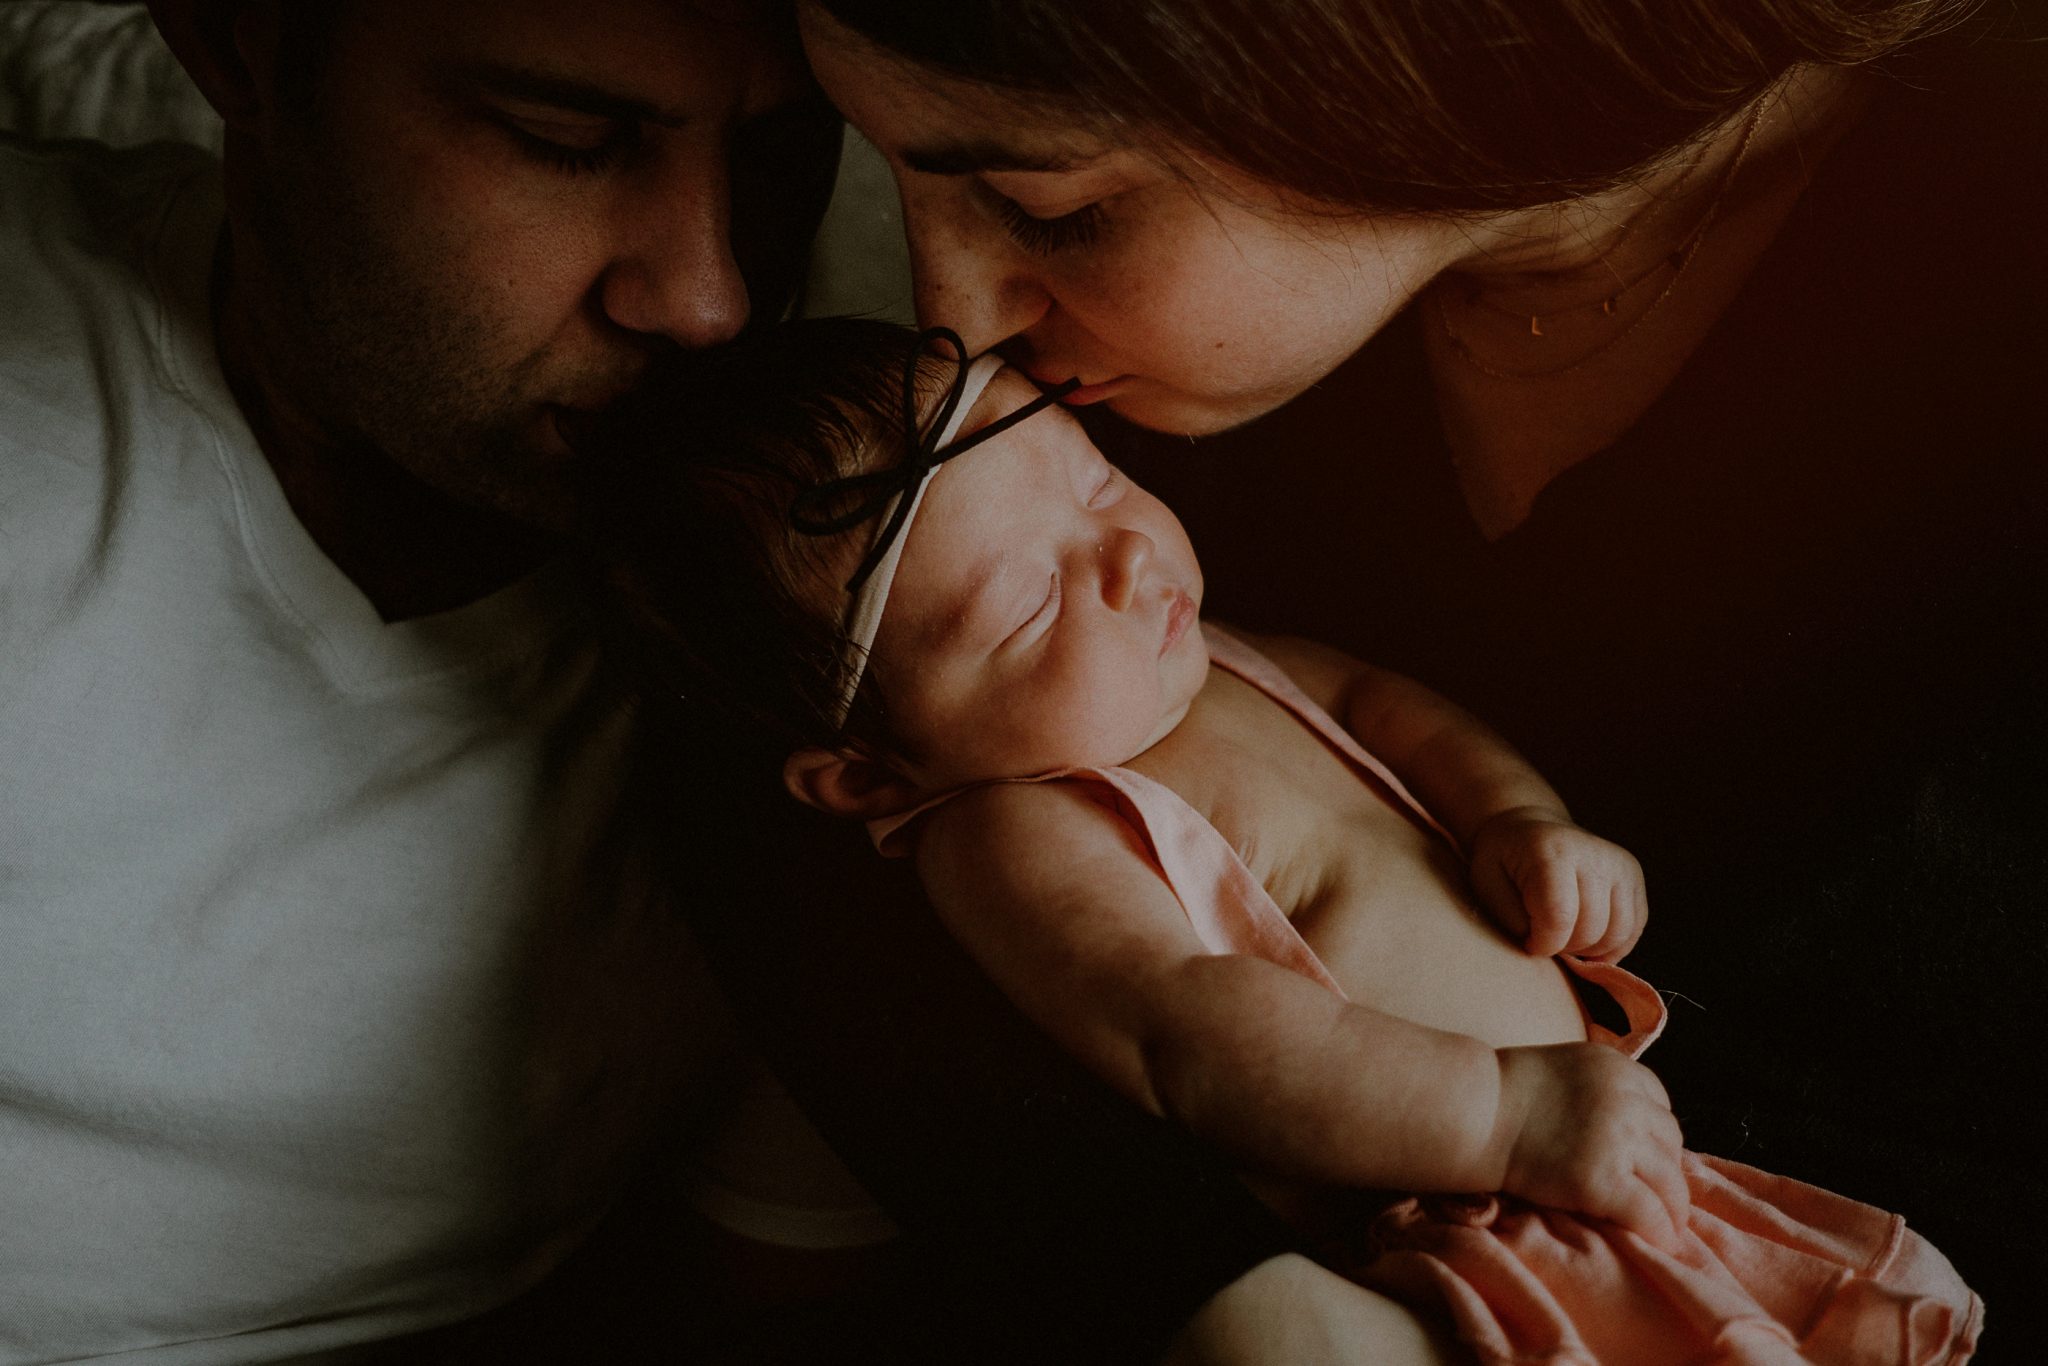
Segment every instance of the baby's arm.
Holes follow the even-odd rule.
[[[1455,839],[1467,856],[1473,891],[1499,923],[1534,955],[1568,952],[1595,959],[1617,961],[1635,946],[1648,912],[1640,865],[1627,851],[1576,826],[1555,790],[1520,755],[1476,718],[1414,681],[1305,640],[1261,638],[1254,643],[1397,775]]]
[[[1655,1077],[1609,1048],[1580,1044],[1503,1050],[1346,1002],[1319,984],[1259,958],[1209,953],[1124,823],[1069,784],[996,785],[966,793],[931,813],[918,843],[918,866],[940,917],[1012,999],[1062,1044],[1147,1110],[1176,1120],[1269,1170],[1332,1185],[1426,1191],[1512,1191],[1530,1199],[1607,1218],[1660,1238],[1682,1218],[1687,1196],[1677,1167],[1678,1133]]]

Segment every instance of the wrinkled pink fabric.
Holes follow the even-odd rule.
[[[1413,1197],[1396,1203],[1373,1222],[1365,1258],[1345,1271],[1360,1283],[1446,1317],[1486,1366],[1770,1366],[1947,1366],[1968,1360],[1975,1347],[1984,1308],[1941,1253],[1888,1213],[1809,1185],[1707,1155],[1684,1155],[1693,1211],[1677,1248],[1666,1251],[1615,1225],[1494,1195]],[[1073,781],[1126,821],[1212,951],[1257,955],[1344,993],[1224,837],[1169,788],[1127,768],[1079,768],[1019,781]],[[1311,729],[1392,805],[1429,830],[1445,834],[1402,784],[1274,665],[1242,641],[1205,622],[1213,663],[1259,689]],[[1559,965],[1611,995],[1628,1018],[1629,1032],[1619,1035],[1588,1019],[1588,1036],[1636,1056],[1662,1031],[1666,1012],[1655,990],[1623,968],[1561,956]],[[906,853],[909,826],[940,799],[869,827],[879,850]]]
[[[1351,1272],[1355,1280],[1409,1303],[1441,1307],[1487,1366],[1540,1362],[1574,1366],[1822,1363],[1931,1366],[1966,1361],[1974,1349],[1983,1309],[1942,1255],[1891,1214],[1805,1184],[1720,1159],[1687,1153],[1684,1159],[1693,1205],[1680,1247],[1669,1253],[1616,1226],[1495,1196],[1410,1198],[1382,1214],[1371,1231],[1377,1255]]]

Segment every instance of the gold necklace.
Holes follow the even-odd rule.
[[[1624,280],[1618,279],[1614,287],[1597,299],[1552,309],[1540,314],[1511,308],[1488,298],[1476,288],[1467,291],[1463,298],[1468,305],[1517,321],[1527,319],[1530,336],[1548,336],[1540,324],[1546,319],[1554,319],[1597,308],[1605,315],[1612,315],[1620,298],[1660,271],[1679,264],[1683,256],[1682,250],[1675,250],[1634,276]]]
[[[1679,248],[1599,302],[1603,313],[1612,315],[1615,301],[1636,284],[1667,267],[1675,267],[1663,287],[1633,320],[1590,350],[1566,364],[1534,370],[1505,371],[1486,363],[1455,329],[1441,291],[1434,297],[1434,308],[1445,337],[1454,353],[1470,366],[1489,377],[1512,381],[1536,380],[1576,372],[1617,347],[1656,315],[1675,291],[1705,241],[1743,165],[1762,118],[1766,102],[1760,99],[1752,112],[1733,158],[1701,219]],[[1530,318],[1532,336],[1542,336],[1540,316],[1514,312],[1506,316]],[[1594,306],[1590,304],[1556,311],[1552,316]],[[1507,313],[1494,304],[1493,311]]]

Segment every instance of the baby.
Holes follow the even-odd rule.
[[[1756,1170],[1685,1153],[1661,1084],[1634,1058],[1664,1023],[1657,994],[1616,964],[1641,934],[1647,909],[1635,859],[1574,825],[1556,793],[1496,735],[1422,686],[1306,642],[1235,635],[1201,620],[1202,572],[1174,515],[1106,462],[1071,415],[991,356],[968,364],[949,334],[908,335],[878,324],[824,323],[785,327],[692,366],[627,410],[607,439],[642,451],[695,430],[689,450],[662,466],[671,488],[621,504],[624,575],[695,699],[751,727],[799,800],[868,823],[881,849],[913,857],[936,912],[1002,989],[1041,1027],[1135,1102],[1235,1152],[1266,1195],[1313,1227],[1321,1191],[1393,1191],[1355,1252],[1325,1251],[1358,1281],[1448,1317],[1485,1361],[1962,1361],[1974,1344],[1982,1307],[1939,1254],[1884,1212]]]

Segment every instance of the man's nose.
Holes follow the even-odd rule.
[[[628,331],[664,338],[688,348],[708,347],[731,340],[743,329],[749,314],[749,296],[730,241],[730,217],[722,186],[717,193],[691,196],[679,203],[675,197],[646,205],[623,227],[599,287],[600,306],[609,321]]]
[[[1131,528],[1116,528],[1106,533],[1100,546],[1103,600],[1114,610],[1123,611],[1134,601],[1155,548],[1153,542],[1143,533]]]
[[[1029,329],[1048,313],[1052,300],[1019,251],[997,225],[957,195],[923,196],[912,187],[904,193],[905,230],[910,252],[916,311],[921,326],[947,326],[960,334],[970,355],[976,355]]]

